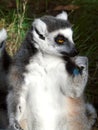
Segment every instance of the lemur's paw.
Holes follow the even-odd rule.
[[[18,121],[15,120],[13,124],[9,127],[9,129],[14,130],[23,130],[19,124]]]
[[[88,58],[83,56],[78,56],[75,58],[75,62],[78,67],[83,70],[88,70]]]

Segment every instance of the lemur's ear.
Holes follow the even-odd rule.
[[[47,27],[45,23],[41,20],[39,19],[35,19],[32,25],[37,35],[39,35],[40,38],[44,40],[45,36],[45,35],[47,32]]]
[[[56,18],[66,20],[68,20],[68,16],[67,12],[63,11],[63,12],[57,15]]]

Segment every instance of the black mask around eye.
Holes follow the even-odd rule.
[[[62,35],[60,34],[56,36],[55,39],[55,43],[59,45],[64,45],[64,43],[69,42],[67,41],[69,40]]]

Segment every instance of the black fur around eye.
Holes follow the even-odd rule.
[[[64,36],[59,34],[59,36],[58,34],[55,38],[55,42],[60,45],[64,44],[67,40],[68,42],[68,39],[64,37]]]

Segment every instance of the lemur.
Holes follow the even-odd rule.
[[[88,62],[87,57],[75,56],[77,55],[77,51],[74,44],[72,36],[72,31],[71,26],[68,20],[66,12],[63,12],[55,17],[51,16],[44,16],[33,21],[31,28],[28,32],[26,37],[22,45],[14,58],[13,62],[10,68],[9,79],[9,85],[10,89],[7,100],[9,121],[10,127],[16,129],[14,130],[22,129],[20,125],[22,120],[25,120],[26,126],[24,129],[29,130],[71,130],[90,130],[94,122],[96,115],[95,111],[91,105],[85,103],[83,98],[83,94],[85,86],[87,82],[88,74]],[[87,114],[87,110],[91,112],[92,116],[88,118]]]
[[[88,74],[88,61],[87,57],[77,56],[77,51],[74,44],[72,36],[72,30],[71,25],[68,20],[66,12],[63,12],[55,17],[51,16],[44,16],[40,18],[34,20],[30,29],[27,34],[25,39],[22,44],[20,48],[14,57],[10,66],[8,77],[9,85],[9,92],[7,98],[7,102],[9,122],[9,127],[16,130],[21,130],[22,128],[26,130],[57,130],[55,129],[62,130],[90,130],[94,122],[96,117],[96,113],[94,109],[90,104],[86,104],[83,97],[83,93],[87,82]],[[25,127],[20,126],[22,121],[25,121]]]
[[[7,37],[7,34],[5,29],[2,29],[0,32],[0,128],[6,128],[8,124],[7,113],[6,99],[8,91],[8,86],[7,77],[9,69],[9,67],[11,63],[11,58],[8,54],[5,48],[5,41]]]

